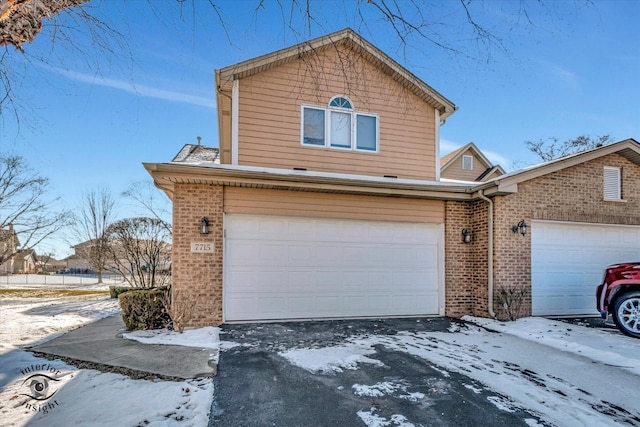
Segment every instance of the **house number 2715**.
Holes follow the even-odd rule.
[[[214,251],[214,246],[212,242],[192,242],[191,245],[191,252],[194,253],[213,253]]]

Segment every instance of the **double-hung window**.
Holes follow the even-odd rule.
[[[378,115],[355,111],[350,100],[343,96],[336,96],[331,99],[327,107],[308,106],[302,105],[302,144],[304,145],[361,151],[377,152],[379,140],[378,121]]]

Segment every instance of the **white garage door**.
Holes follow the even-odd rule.
[[[640,227],[562,222],[532,221],[532,315],[598,315],[595,305],[595,287],[601,283],[604,268],[609,265],[620,262],[640,260]]]
[[[225,321],[373,316],[422,315],[439,314],[442,305],[439,284],[444,282],[439,267],[442,256],[443,226],[438,224],[404,223],[255,215],[227,214],[225,218],[226,238],[225,242],[224,313]]]

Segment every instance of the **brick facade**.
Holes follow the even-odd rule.
[[[501,289],[522,289],[524,293],[521,316],[531,316],[531,228],[525,236],[513,232],[511,228],[523,219],[531,227],[533,220],[547,220],[590,223],[640,225],[640,167],[617,154],[611,154],[600,158],[539,177],[519,184],[517,193],[492,197],[494,208],[493,236],[494,240],[494,310],[500,317],[504,317],[498,296]],[[478,200],[471,202],[448,201],[445,208],[445,293],[446,315],[454,317],[469,314],[488,317],[488,201]],[[622,173],[622,201],[603,201],[603,166],[621,167]],[[473,243],[466,244],[462,242],[461,232],[465,227],[473,234]]]
[[[187,324],[188,328],[222,324],[223,226],[223,186],[196,184],[176,184],[173,197],[173,212],[172,289],[174,300],[176,296],[193,305],[193,314]],[[191,242],[214,242],[214,253],[191,253]],[[209,234],[205,235],[200,234],[200,222],[203,217],[207,217],[210,223]]]

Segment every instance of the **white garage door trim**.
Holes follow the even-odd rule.
[[[531,255],[532,315],[598,315],[595,305],[595,287],[601,283],[604,268],[608,265],[620,262],[640,260],[640,226],[635,226],[537,220],[532,222],[531,233],[532,244]]]
[[[444,224],[374,221],[240,214],[224,214],[223,321],[230,321],[393,316],[444,315]],[[426,283],[416,286],[416,280]]]

